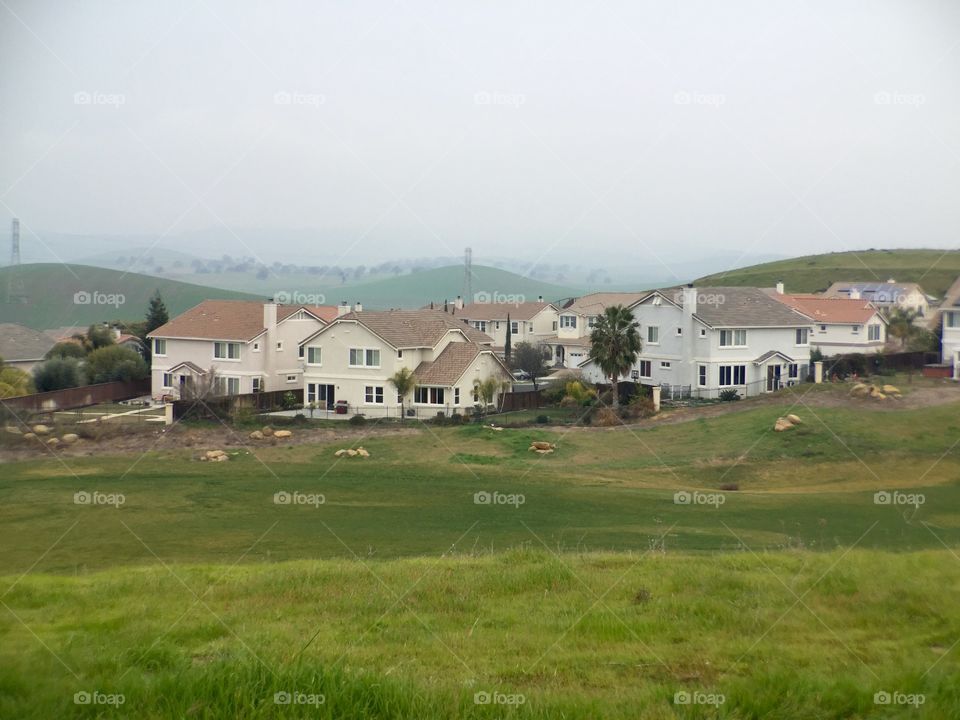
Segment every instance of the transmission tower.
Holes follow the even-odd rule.
[[[464,303],[473,303],[472,280],[472,248],[468,247],[465,249],[464,262],[464,282],[463,295]]]
[[[23,282],[18,269],[21,264],[20,235],[20,222],[18,218],[13,218],[11,226],[11,253],[10,268],[8,269],[6,295],[6,302],[11,303],[16,302],[23,303],[27,303],[27,297],[24,290]]]

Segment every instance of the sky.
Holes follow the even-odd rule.
[[[47,234],[144,237],[141,244],[211,256],[231,254],[348,265],[402,257],[457,255],[472,245],[475,257],[584,262],[590,266],[647,265],[662,268],[713,255],[749,258],[884,247],[957,247],[960,216],[960,3],[931,0],[663,2],[260,2],[199,0],[49,2],[0,0],[0,223],[20,216],[25,244],[42,245]]]

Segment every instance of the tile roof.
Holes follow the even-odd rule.
[[[0,356],[3,360],[13,362],[17,361],[40,360],[55,344],[54,340],[44,332],[38,331],[15,323],[1,323],[0,328]]]
[[[562,308],[560,312],[572,312],[587,316],[594,315],[600,315],[606,307],[618,305],[630,306],[648,295],[648,292],[597,292],[576,299],[566,307]]]
[[[817,322],[829,324],[833,323],[862,324],[871,319],[879,310],[868,301],[844,298],[815,296],[798,294],[779,294],[773,291],[768,294],[774,299],[791,307],[809,317]]]
[[[811,320],[783,303],[773,299],[763,289],[750,287],[696,287],[698,299],[695,315],[710,327],[799,327],[811,325]],[[672,288],[658,292],[683,307],[683,288]]]
[[[475,329],[458,317],[452,316],[440,310],[422,309],[418,310],[395,310],[350,312],[338,319],[342,321],[354,321],[358,322],[396,348],[408,348],[435,347],[449,331],[461,331],[469,341],[483,345],[492,345],[493,341],[489,336]]]
[[[529,321],[545,308],[550,307],[551,303],[543,302],[525,302],[523,303],[472,303],[457,311],[457,315],[461,318],[472,320],[505,320],[509,314],[511,321]]]
[[[421,362],[415,370],[414,375],[418,384],[425,385],[433,385],[450,386],[456,383],[480,354],[484,352],[489,352],[490,348],[470,342],[450,342],[434,360]]]
[[[87,326],[71,325],[73,326],[62,326],[58,328],[47,329],[43,332],[49,336],[57,342],[70,339],[76,334],[85,335],[87,330]]]
[[[149,337],[190,338],[248,341],[264,333],[263,314],[264,303],[259,301],[217,300],[206,300],[177,316],[164,325],[150,333]],[[302,308],[320,316],[325,322],[336,317],[337,308],[329,306],[278,305],[278,323]]]

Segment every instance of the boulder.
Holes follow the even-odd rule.
[[[788,419],[784,417],[779,417],[775,423],[774,428],[773,428],[775,432],[782,432],[789,429],[793,428],[795,426]]]
[[[5,426],[5,431],[8,433],[18,435],[22,435],[22,431],[17,427],[7,425],[9,426]]]
[[[37,435],[46,435],[50,433],[50,428],[45,425],[40,424],[33,426],[32,431]]]
[[[253,440],[261,440],[265,437],[262,431],[256,430],[250,433],[249,438]]]
[[[335,457],[341,457],[347,453],[347,449],[339,449],[334,453]]]
[[[866,384],[860,383],[856,383],[851,389],[850,394],[855,397],[866,397],[871,393],[872,386]]]
[[[46,444],[54,449],[60,445],[60,441],[57,437],[53,437],[46,440]]]
[[[549,448],[547,449],[536,449],[535,452],[542,455],[546,454],[550,454],[554,452],[554,450]]]
[[[261,431],[263,436],[268,437],[274,434],[272,427],[268,426],[264,426]]]
[[[787,414],[786,418],[790,423],[794,425],[798,425],[803,423],[802,419],[798,416],[794,414]]]
[[[361,448],[357,448],[357,455],[363,457],[369,457],[370,453],[366,450],[364,448],[360,447]]]
[[[61,441],[65,444],[72,444],[76,443],[79,439],[79,435],[72,433],[67,433],[62,436]]]
[[[356,450],[352,449],[348,449],[347,451],[347,455],[351,457],[353,457],[357,455],[358,454]]]
[[[895,386],[886,384],[882,386],[882,392],[888,395],[895,398],[900,398],[902,392]]]
[[[23,438],[28,440],[37,438],[36,434],[32,432],[28,432],[23,434]]]
[[[215,461],[219,461],[228,459],[228,457],[224,451],[220,450],[212,450],[206,452],[204,458],[208,460]]]
[[[279,430],[273,432],[273,437],[281,439],[292,437],[293,434],[292,431],[286,430]]]
[[[533,441],[531,444],[532,447],[538,450],[546,450],[551,449],[554,447],[551,443],[543,441]]]

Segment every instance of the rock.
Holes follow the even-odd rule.
[[[265,437],[262,431],[256,430],[250,433],[249,438],[253,440],[261,440]]]
[[[365,457],[369,457],[370,453],[366,450],[361,447],[356,450],[358,456]]]
[[[794,426],[788,419],[784,417],[777,418],[777,420],[773,428],[775,432],[782,432],[789,429],[793,428]]]
[[[5,431],[8,433],[18,435],[22,435],[22,431],[17,427],[7,425],[9,426],[5,426]]]
[[[23,438],[26,439],[36,439],[38,435],[32,432],[28,432],[23,434]]]
[[[279,430],[277,431],[273,431],[273,436],[279,439],[287,438],[292,437],[293,434],[292,431],[286,430]]]
[[[554,452],[554,451],[555,450],[547,448],[549,449],[537,449],[534,451],[541,455],[550,454]]]
[[[854,385],[851,389],[850,394],[855,397],[867,397],[870,393],[872,386],[867,385],[862,383],[859,383]]]
[[[65,444],[72,444],[76,443],[79,439],[78,435],[73,433],[69,433],[62,436],[61,441]]]
[[[268,437],[274,434],[272,427],[268,426],[264,426],[261,431],[263,436],[264,436]]]
[[[356,450],[352,449],[348,449],[347,451],[347,455],[351,457],[353,457],[357,455],[358,454]]]
[[[886,394],[898,397],[901,395],[901,391],[896,387],[888,384],[882,385],[882,392]]]
[[[212,450],[206,452],[204,457],[208,460],[215,461],[220,461],[228,459],[228,457],[224,451],[220,450]]]
[[[875,398],[876,399],[880,400],[884,400],[888,397],[882,392],[878,392],[875,394],[871,396]]]
[[[543,441],[533,441],[531,444],[532,447],[538,450],[546,450],[551,449],[554,447],[551,443]]]
[[[347,449],[339,449],[334,453],[335,457],[341,457],[347,453]]]
[[[37,435],[46,435],[50,433],[50,428],[45,425],[40,424],[33,426],[32,431]]]
[[[803,423],[802,419],[798,416],[794,414],[787,414],[786,418],[791,424],[795,425],[799,425]]]
[[[53,448],[57,448],[60,444],[60,440],[58,438],[54,437],[53,438],[49,438],[46,442],[47,445]]]
[[[225,454],[224,455],[220,455],[210,459],[212,460],[210,461],[217,462],[221,462],[226,461],[230,458]]]

